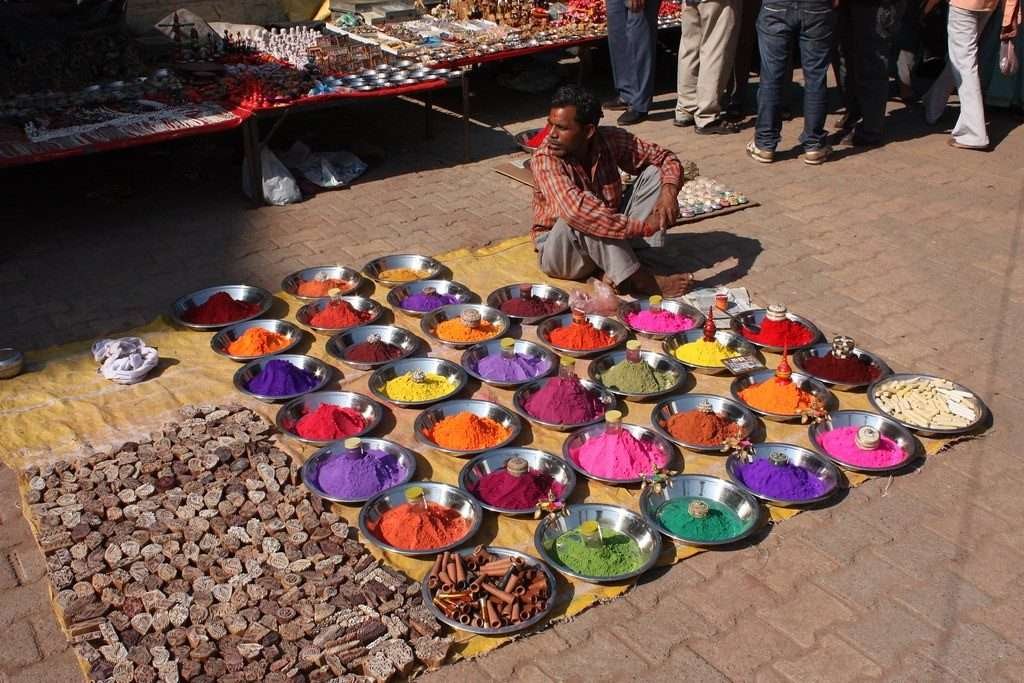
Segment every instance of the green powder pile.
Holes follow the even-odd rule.
[[[659,520],[667,529],[677,536],[694,541],[710,542],[727,540],[737,536],[744,530],[744,523],[730,508],[714,500],[696,497],[684,497],[670,501],[661,507],[658,513]],[[688,510],[689,503],[697,499],[709,507],[707,516],[701,519],[692,517]]]
[[[585,544],[577,530],[569,531],[556,538],[551,551],[557,560],[578,574],[597,577],[613,576],[633,571],[643,563],[642,553],[636,541],[626,535],[601,527],[603,543],[600,547],[591,547]]]
[[[609,388],[628,393],[653,393],[669,389],[676,382],[676,374],[671,371],[657,371],[645,362],[632,362],[624,360],[605,371],[601,376],[602,383]]]

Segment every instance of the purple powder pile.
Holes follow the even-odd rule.
[[[318,484],[324,491],[334,497],[351,500],[368,498],[384,490],[400,484],[407,473],[395,456],[379,450],[368,449],[363,451],[361,457],[350,457],[345,454],[334,455],[320,465],[317,474]]]
[[[247,387],[252,393],[264,396],[279,397],[301,394],[312,390],[318,383],[316,376],[291,364],[284,360],[276,359],[268,362],[264,365],[260,373],[249,382]]]
[[[418,312],[430,312],[446,305],[451,305],[461,303],[456,296],[436,293],[431,294],[418,293],[409,296],[402,300],[401,307]]]
[[[826,493],[826,484],[808,470],[788,463],[780,465],[776,465],[766,459],[757,459],[750,463],[742,464],[738,469],[738,477],[751,490],[768,497],[783,500],[811,500]]]
[[[517,382],[533,379],[547,373],[552,366],[547,358],[516,354],[510,359],[501,354],[487,355],[479,361],[476,368],[476,373],[489,380],[503,382]]]

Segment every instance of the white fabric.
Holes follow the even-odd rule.
[[[965,10],[950,4],[948,20],[948,43],[949,59],[943,71],[924,97],[925,116],[928,123],[935,123],[941,116],[954,87],[958,92],[960,104],[960,114],[951,135],[958,144],[970,146],[985,147],[989,142],[986,126],[978,62],[979,38],[993,12]]]
[[[159,356],[156,349],[145,345],[142,339],[137,337],[127,337],[118,339],[105,339],[95,342],[92,346],[93,359],[102,364],[97,371],[107,379],[122,384],[133,384],[142,380],[158,364]]]

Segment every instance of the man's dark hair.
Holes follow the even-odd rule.
[[[551,102],[551,108],[575,107],[575,120],[582,125],[592,124],[596,126],[602,116],[602,112],[599,102],[591,91],[576,85],[564,85],[555,92]]]

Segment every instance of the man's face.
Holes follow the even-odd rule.
[[[576,119],[576,108],[572,106],[550,108],[548,122],[550,129],[548,137],[548,146],[554,155],[560,158],[571,157],[581,157],[596,129],[592,124],[581,125]]]

